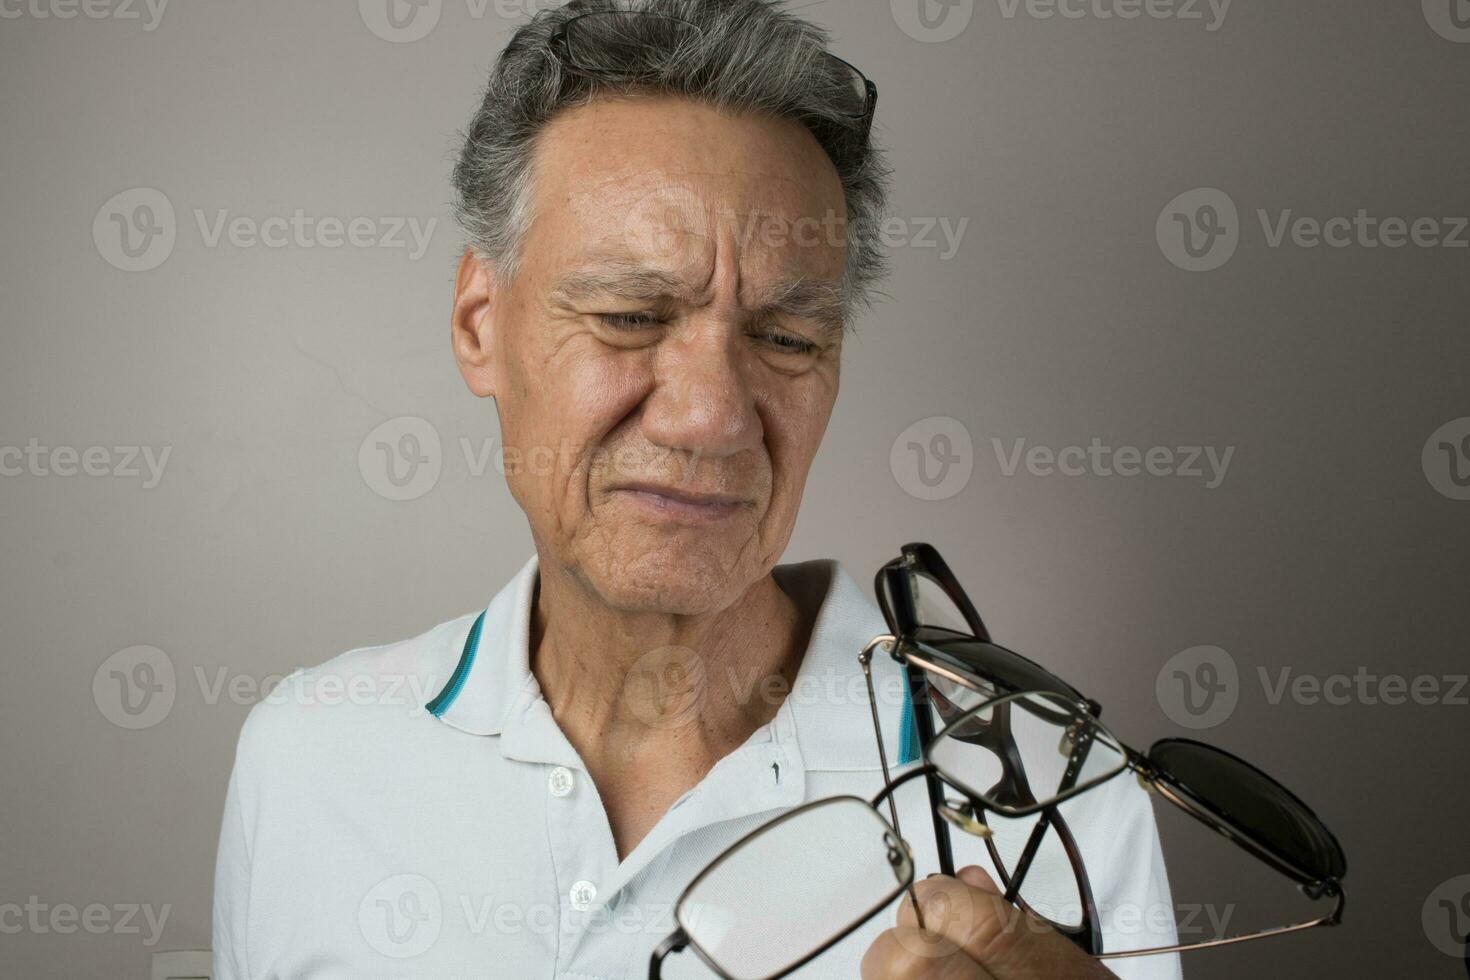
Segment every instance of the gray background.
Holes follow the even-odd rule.
[[[838,556],[862,581],[906,539],[939,543],[1004,642],[1044,661],[1105,703],[1115,730],[1136,744],[1190,731],[1170,690],[1171,657],[1202,644],[1223,648],[1238,669],[1233,713],[1199,735],[1259,762],[1296,788],[1337,828],[1350,857],[1347,927],[1206,955],[1187,964],[1190,976],[1460,977],[1465,969],[1435,949],[1420,915],[1437,886],[1468,872],[1464,705],[1271,703],[1257,673],[1464,675],[1470,622],[1470,503],[1439,492],[1447,477],[1420,462],[1431,432],[1470,413],[1470,249],[1270,246],[1257,215],[1465,217],[1470,44],[1432,28],[1436,3],[1236,0],[1221,24],[1173,16],[1048,18],[992,0],[956,6],[944,41],[913,30],[912,0],[802,4],[882,89],[878,125],[897,173],[892,213],[917,233],[925,217],[970,222],[958,252],[900,244],[886,298],[859,324],[847,352],[843,390],[788,557]],[[474,474],[462,448],[497,436],[491,407],[465,392],[447,351],[447,313],[459,238],[448,217],[448,167],[489,65],[528,5],[444,0],[432,31],[409,43],[377,37],[356,3],[214,2],[170,5],[152,31],[146,7],[59,19],[9,5],[0,24],[0,149],[4,331],[0,333],[0,445],[172,447],[163,479],[23,473],[0,477],[5,543],[0,745],[0,902],[171,906],[160,948],[208,945],[213,852],[234,739],[255,694],[210,696],[218,679],[249,686],[352,647],[399,638],[484,604],[530,551],[525,525],[494,468]],[[1004,474],[993,443],[1084,447],[1094,436],[1112,445],[1235,447],[1221,486],[1188,477]],[[438,220],[428,248],[209,246],[195,217],[290,215]],[[148,951],[139,935],[38,933],[0,934],[0,974],[25,977],[146,976]],[[1171,198],[1205,186],[1222,189],[1239,209],[1234,256],[1212,272],[1177,269],[1154,227]],[[387,500],[368,433],[405,415],[425,419],[441,439],[439,479],[413,501]],[[104,660],[135,644],[159,648],[175,669],[173,708],[146,728],[119,727]],[[159,190],[175,209],[176,244],[156,269],[121,271],[107,201],[135,187]],[[951,497],[928,501],[898,436],[915,422],[925,445],[940,416],[960,422]]]

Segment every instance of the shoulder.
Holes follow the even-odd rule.
[[[242,774],[289,765],[291,761],[333,754],[348,743],[366,752],[373,743],[440,727],[425,708],[454,673],[466,637],[478,611],[444,622],[415,637],[381,645],[350,650],[316,666],[299,669],[284,678],[250,710],[240,734],[236,754],[236,770]]]

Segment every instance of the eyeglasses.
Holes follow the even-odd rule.
[[[802,805],[757,828],[729,847],[694,878],[675,904],[676,931],[657,946],[650,960],[648,980],[660,980],[663,960],[673,952],[690,949],[724,980],[777,980],[812,961],[883,910],[896,896],[913,887],[914,865],[911,849],[899,832],[894,792],[906,782],[929,773],[948,778],[931,767],[913,770],[892,781],[871,801],[848,795],[826,798]],[[991,831],[977,821],[965,828],[983,837]],[[877,808],[886,800],[891,822]],[[916,900],[914,908],[922,927],[923,919]]]
[[[1187,739],[1163,739],[1144,753],[1123,745],[1098,719],[1101,707],[1033,661],[993,643],[975,607],[935,548],[913,543],[878,573],[877,597],[894,635],[873,641],[905,665],[925,755],[941,870],[954,874],[947,826],[959,819],[984,822],[987,812],[1010,818],[1038,817],[1020,848],[1002,848],[991,834],[985,841],[1010,900],[1043,918],[1098,958],[1145,955],[1236,943],[1340,922],[1344,899],[1341,885],[1346,859],[1335,837],[1309,807],[1277,781],[1230,753]],[[1309,899],[1336,898],[1335,909],[1307,922],[1181,945],[1112,953],[1103,952],[1097,912],[1080,852],[1057,806],[1126,771],[1134,770],[1142,785],[1293,880]],[[1038,914],[1027,899],[1026,877],[1048,853],[1054,863],[1070,865],[1082,921],[1058,922]],[[936,775],[968,798],[960,805],[943,799]],[[935,734],[927,705],[932,702],[947,725]],[[875,711],[874,722],[882,758],[882,734]]]
[[[650,960],[649,980],[659,980],[664,958],[688,947],[724,980],[778,980],[815,959],[875,916],[903,891],[912,889],[915,870],[912,851],[898,829],[895,790],[912,779],[936,779],[966,798],[962,801],[946,800],[935,808],[950,825],[993,843],[984,808],[1015,813],[1019,808],[995,794],[994,770],[1024,765],[1033,788],[1043,787],[1042,807],[1051,807],[1067,793],[1082,792],[1132,767],[1156,783],[1161,794],[1300,882],[1320,882],[1318,897],[1329,892],[1339,899],[1333,913],[1311,922],[1226,939],[1151,949],[1110,952],[1088,949],[1099,959],[1123,958],[1239,942],[1341,921],[1342,893],[1335,883],[1342,870],[1341,853],[1324,826],[1303,824],[1305,847],[1242,835],[1248,820],[1221,816],[1218,789],[1243,767],[1247,775],[1227,797],[1236,802],[1252,798],[1276,805],[1289,798],[1308,816],[1311,812],[1267,777],[1225,753],[1182,739],[1157,743],[1146,761],[1119,744],[1083,706],[1051,691],[1008,694],[959,714],[925,746],[921,764],[890,780],[872,801],[844,795],[805,804],[763,825],[733,844],[693,879],[674,906],[677,930],[660,944]],[[974,748],[989,741],[988,728],[1006,715],[1058,728],[1054,753],[1039,751],[1029,733],[1016,739],[1027,751],[1013,761],[976,760]],[[1050,827],[1078,871],[1083,867],[1076,843],[1061,820]],[[1022,852],[1007,883],[1018,886],[1038,860],[1038,849]],[[1091,907],[1086,925],[1069,933],[1096,933],[1097,910]],[[865,668],[875,649],[893,640],[879,636],[863,652]],[[1092,896],[1083,873],[1080,895],[1090,907]],[[1242,784],[1265,790],[1252,797],[1238,792]],[[886,799],[891,821],[877,809]],[[1017,725],[1018,732],[1030,733],[1027,722]],[[1218,768],[1223,759],[1234,768]]]
[[[613,10],[579,14],[562,23],[550,38],[550,48],[566,66],[588,77],[635,83],[660,77],[664,72],[681,68],[698,78],[701,66],[696,64],[702,32],[698,25],[682,18],[654,12]],[[866,147],[876,109],[877,87],[861,71],[842,59],[823,50],[823,69],[812,77],[812,90],[846,122],[842,132],[817,132],[830,139],[850,139],[857,148]],[[821,121],[808,121],[815,131],[827,129]]]

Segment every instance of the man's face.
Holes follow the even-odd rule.
[[[693,614],[722,610],[771,569],[789,540],[807,475],[837,395],[842,334],[839,283],[845,261],[845,205],[836,171],[811,134],[795,123],[751,116],[731,117],[682,99],[645,98],[601,101],[561,113],[542,133],[534,162],[534,214],[513,283],[496,287],[482,271],[461,269],[455,317],[477,341],[455,340],[462,370],[473,391],[495,396],[506,452],[507,479],[545,560],[558,561],[615,608]]]

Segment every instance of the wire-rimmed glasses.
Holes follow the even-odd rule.
[[[557,28],[548,43],[563,65],[591,78],[636,84],[641,78],[655,79],[671,66],[698,69],[700,27],[692,21],[652,10],[609,10],[587,12],[568,19]],[[857,148],[867,146],[877,102],[877,86],[852,64],[823,50],[810,79],[810,91],[844,120],[843,133],[827,132],[818,135],[850,139]],[[807,120],[816,131],[825,128],[821,120]]]
[[[694,878],[674,906],[677,930],[659,945],[650,961],[649,980],[660,980],[663,958],[688,947],[716,973],[727,980],[777,980],[813,960],[875,915],[913,883],[914,863],[907,845],[872,802],[853,796],[839,796],[802,805],[761,826],[732,845]]]

